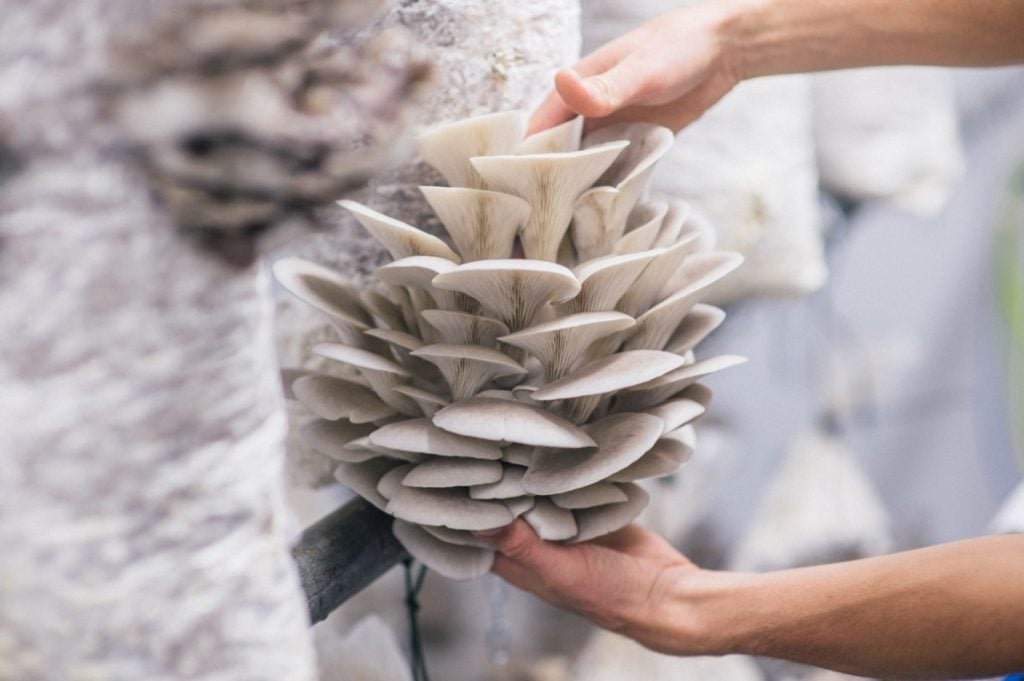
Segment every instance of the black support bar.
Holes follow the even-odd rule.
[[[408,555],[393,535],[391,529],[393,518],[360,498],[356,498],[309,527],[302,534],[292,553],[297,563],[311,618],[314,623],[323,620],[337,607],[366,587]]]

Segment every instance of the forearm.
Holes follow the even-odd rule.
[[[990,66],[1024,61],[1024,1],[1018,0],[761,0],[727,3],[724,7],[731,7],[724,29],[725,50],[734,54],[736,72],[740,78],[877,65],[916,64],[962,66]]]
[[[860,675],[893,678],[954,678],[988,676],[1024,669],[1024,535],[978,539],[872,559],[758,575],[715,573],[683,577],[661,611],[666,628],[682,640],[701,640],[696,652],[745,652],[818,665]],[[659,643],[655,647],[673,652],[695,652],[678,650]]]

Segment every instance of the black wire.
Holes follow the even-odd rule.
[[[412,574],[413,562],[410,558],[403,560],[406,593],[405,602],[408,618],[410,641],[411,669],[414,681],[430,681],[420,632],[418,615],[420,608],[418,597],[422,589],[427,573],[427,567],[421,565],[415,580]]]

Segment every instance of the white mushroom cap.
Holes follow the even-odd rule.
[[[410,487],[433,488],[467,487],[498,482],[503,476],[503,466],[497,461],[450,457],[434,457],[415,466],[402,480],[402,484]]]
[[[396,495],[402,488],[402,481],[407,474],[414,468],[414,464],[410,463],[406,463],[398,466],[385,473],[380,479],[377,484],[377,490],[385,499],[389,499]]]
[[[488,548],[493,549],[493,544],[487,542],[481,539],[476,538],[472,532],[464,530],[455,530],[450,528],[438,526],[417,526],[444,542],[461,546],[473,546],[481,548]]]
[[[557,380],[577,367],[590,345],[599,338],[631,327],[636,323],[630,316],[618,312],[608,311],[604,312],[588,312],[571,315],[533,326],[513,334],[502,336],[501,341],[526,350],[538,359],[543,367],[546,381]]]
[[[319,343],[312,348],[314,353],[323,357],[344,363],[357,369],[370,385],[376,395],[385,403],[405,415],[414,416],[420,415],[416,403],[407,397],[394,391],[393,387],[408,383],[411,378],[408,372],[395,362],[376,354],[361,349],[334,343]]]
[[[512,331],[518,331],[532,324],[539,310],[548,302],[564,302],[580,292],[580,283],[569,269],[555,263],[536,260],[511,259],[470,262],[435,277],[433,284],[439,288],[462,292],[474,298]]]
[[[402,350],[411,351],[423,347],[424,343],[419,337],[406,332],[392,329],[374,328],[363,332],[367,335],[383,341]]]
[[[536,497],[528,495],[526,496],[518,497],[502,500],[510,512],[514,517],[518,517],[530,510],[534,505],[536,501]]]
[[[511,257],[516,236],[531,212],[531,206],[521,198],[505,193],[459,187],[437,187],[421,186],[420,189],[435,212],[445,226],[464,262],[486,259],[502,259]]]
[[[463,436],[437,427],[428,417],[398,421],[380,427],[369,436],[371,442],[379,446],[400,450],[442,456],[492,460],[496,461],[502,457],[503,452],[495,443],[487,440]]]
[[[652,448],[638,460],[621,471],[610,476],[608,480],[612,482],[632,482],[636,480],[659,477],[675,473],[693,455],[693,448],[684,442],[680,438],[669,435],[658,440]]]
[[[394,390],[413,399],[422,411],[424,416],[430,417],[441,408],[449,404],[448,400],[429,391],[412,386],[396,386]]]
[[[567,448],[593,447],[595,443],[593,439],[577,426],[545,410],[519,402],[485,398],[473,398],[446,406],[433,416],[433,424],[453,433],[495,441],[516,442],[523,444]]]
[[[313,449],[331,458],[342,462],[357,463],[379,455],[379,454],[346,449],[346,445],[351,441],[367,436],[375,427],[371,425],[361,424],[354,424],[344,419],[331,421],[321,419],[317,419],[303,427],[300,432],[302,439]]]
[[[484,530],[505,526],[515,518],[503,502],[471,499],[464,489],[455,488],[437,489],[427,489],[404,486],[388,502],[385,511],[406,521],[425,525],[444,526],[454,529],[469,530]]]
[[[662,221],[660,230],[653,246],[668,248],[684,239],[688,240],[689,236],[684,237],[684,227],[691,211],[690,205],[684,201],[676,200],[669,200],[668,205],[668,211]],[[693,237],[695,241],[699,234],[694,233]]]
[[[349,200],[342,200],[337,203],[350,211],[353,215],[390,253],[395,260],[417,255],[438,257],[459,263],[459,257],[441,239],[410,225],[385,215],[359,203]]]
[[[548,129],[530,135],[523,140],[516,149],[516,154],[540,154],[569,152],[579,150],[582,135],[584,120],[583,116],[576,116],[568,121]]]
[[[656,302],[663,298],[662,291],[666,281],[674,275],[687,256],[694,252],[696,245],[696,239],[687,238],[658,253],[635,279],[635,283],[619,300],[616,308],[625,313],[635,317],[646,311]],[[654,253],[653,249],[647,253]]]
[[[396,519],[392,528],[395,536],[405,549],[417,560],[439,574],[454,580],[468,580],[475,579],[489,572],[493,564],[494,554],[493,549],[449,543],[438,538],[422,527]]]
[[[581,284],[581,290],[575,297],[556,308],[559,314],[568,314],[580,312],[614,310],[621,299],[628,294],[640,275],[651,262],[661,254],[662,250],[653,250],[645,253],[606,256],[583,264],[576,268],[575,274]]]
[[[381,510],[385,510],[388,502],[377,490],[377,485],[380,479],[389,471],[398,466],[403,465],[400,461],[383,457],[379,457],[356,463],[343,463],[335,469],[334,477],[340,482]]]
[[[523,496],[527,494],[522,485],[522,479],[527,468],[521,466],[504,466],[500,480],[484,484],[477,484],[470,487],[469,493],[472,498],[481,499],[505,499]]]
[[[460,187],[487,188],[486,184],[470,163],[470,157],[513,153],[523,139],[527,127],[528,113],[524,111],[509,111],[485,115],[436,126],[422,133],[418,139],[419,152],[422,159],[441,173],[451,186]]]
[[[376,445],[371,442],[368,435],[351,441],[345,445],[345,449],[353,451],[362,457],[385,457],[411,463],[418,463],[422,461],[427,457],[424,454],[388,448]]]
[[[336,420],[345,418],[357,424],[372,422],[387,418],[396,414],[396,410],[379,399],[374,392],[365,387],[346,380],[322,374],[311,374],[300,378],[293,383],[292,389],[296,399],[316,415],[327,420]]]
[[[614,244],[613,253],[620,254],[646,251],[652,248],[657,238],[665,215],[668,209],[668,204],[664,202],[654,202],[638,206],[631,215],[627,223],[627,232]]]
[[[272,267],[274,277],[283,288],[303,302],[326,314],[346,342],[354,344],[366,343],[359,333],[368,328],[372,320],[370,316],[360,303],[359,294],[339,273],[317,264],[293,257],[276,260]]]
[[[513,443],[503,448],[502,460],[506,463],[521,466],[528,466],[532,459],[534,446],[516,443]]]
[[[389,329],[404,331],[408,328],[404,320],[401,307],[380,291],[375,288],[367,288],[359,293],[360,301],[378,323],[378,328],[382,326]]]
[[[637,318],[637,325],[633,332],[623,345],[624,349],[663,349],[673,333],[700,298],[706,295],[707,288],[734,269],[742,262],[742,256],[734,253],[695,254],[690,259],[714,255],[716,264],[689,285],[659,303]]]
[[[579,260],[583,262],[609,254],[624,232],[629,213],[633,206],[623,199],[622,193],[614,187],[598,186],[583,192],[574,206],[571,228],[572,242]]]
[[[628,500],[622,503],[617,503],[580,510],[575,512],[578,529],[574,542],[587,541],[608,534],[624,527],[637,518],[649,502],[649,495],[640,486],[633,483],[624,483],[619,486],[628,496]]]
[[[745,358],[732,355],[723,355],[692,363],[647,382],[625,390],[616,397],[616,410],[644,410],[661,403],[674,396],[706,375],[746,362]]]
[[[710,305],[696,304],[687,314],[666,343],[666,350],[679,354],[684,354],[690,351],[720,325],[725,320],[725,312],[719,308]]]
[[[560,244],[569,226],[575,202],[583,191],[592,185],[629,143],[620,141],[573,152],[514,156],[484,156],[471,158],[472,165],[492,188],[524,198],[533,209],[519,235],[527,258],[551,261],[556,260]]]
[[[644,412],[661,418],[664,423],[663,434],[674,431],[704,414],[706,410],[706,406],[695,400],[686,397],[678,396]]]
[[[508,333],[510,329],[503,323],[494,319],[466,313],[447,310],[425,310],[420,314],[436,330],[444,343],[466,345],[481,345],[491,347],[497,345],[497,338]]]
[[[657,162],[672,147],[676,136],[666,127],[648,123],[636,122],[625,122],[601,127],[587,134],[582,143],[587,149],[596,145],[602,145],[618,140],[626,140],[630,143],[628,147],[598,180],[596,184],[615,186],[625,193],[631,193],[638,197],[643,191],[647,181]]]
[[[486,384],[497,377],[526,374],[526,370],[509,356],[495,349],[477,345],[433,344],[419,348],[411,353],[414,357],[420,358],[437,366],[447,382],[455,400],[465,399],[474,395]]]
[[[380,281],[393,286],[402,286],[427,292],[436,305],[446,309],[459,309],[465,304],[459,295],[448,291],[434,289],[431,281],[439,274],[454,269],[457,265],[448,259],[429,256],[410,256],[392,262],[377,269],[375,275]]]
[[[552,448],[538,448],[523,480],[524,489],[533,494],[558,494],[596,483],[625,468],[643,456],[661,436],[663,425],[661,419],[645,414],[613,414],[586,426],[585,430],[597,443],[596,448],[575,451]]]
[[[532,393],[532,399],[539,401],[546,401],[595,395],[602,395],[647,382],[683,366],[685,360],[677,354],[651,350],[638,350],[617,353],[591,362],[568,376],[559,380],[551,382]]]
[[[628,501],[628,496],[619,486],[609,482],[602,481],[590,485],[550,496],[551,501],[556,505],[562,508],[572,510]]]
[[[546,498],[537,498],[533,507],[523,514],[523,518],[534,530],[540,538],[549,541],[560,541],[569,539],[575,536],[577,531],[576,521],[571,511],[558,507]]]
[[[729,251],[713,251],[711,252],[697,252],[682,261],[682,265],[665,283],[662,290],[662,295],[674,296],[677,292],[702,290],[706,289],[740,266],[745,261],[741,254]]]

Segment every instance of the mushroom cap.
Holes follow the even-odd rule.
[[[361,462],[353,463],[343,463],[335,469],[334,478],[381,510],[385,510],[388,502],[377,490],[377,484],[384,475],[395,467],[403,465],[400,461],[383,457],[378,457]]]
[[[543,447],[537,449],[523,480],[524,489],[532,494],[545,495],[560,494],[601,481],[632,464],[647,452],[661,436],[663,427],[661,419],[645,414],[624,413],[610,415],[585,427],[586,432],[596,441],[596,447],[574,451]]]
[[[350,441],[345,445],[345,449],[350,450],[361,456],[385,457],[409,463],[418,463],[426,459],[424,454],[389,448],[373,444],[367,435]]]
[[[505,526],[515,518],[512,513],[503,502],[478,500],[470,498],[462,488],[427,489],[404,486],[388,502],[385,511],[408,522],[466,530],[486,530]]]
[[[519,402],[487,398],[473,398],[446,406],[433,416],[433,424],[453,433],[494,441],[517,442],[522,444],[565,448],[569,449],[595,446],[594,440],[577,426],[545,410]]]
[[[439,574],[454,580],[468,580],[477,578],[489,572],[493,564],[494,556],[493,549],[452,543],[439,538],[420,526],[400,520],[395,520],[392,530],[395,536],[405,549],[417,560]]]
[[[666,127],[649,123],[631,121],[603,126],[587,134],[583,140],[583,146],[588,148],[620,140],[627,140],[629,144],[625,151],[621,153],[598,180],[595,184],[616,186],[620,189],[634,191],[638,194],[643,190],[646,179],[654,168],[656,163],[671,147],[676,139],[674,133]]]
[[[661,418],[664,423],[663,434],[671,432],[692,421],[705,413],[707,407],[694,399],[680,396],[669,400],[649,409],[645,413]]]
[[[551,501],[559,507],[571,510],[580,509],[627,501],[628,497],[621,487],[610,482],[602,481],[590,485],[550,496]]]
[[[549,541],[562,541],[574,537],[577,531],[577,525],[572,511],[558,507],[546,498],[537,498],[533,507],[524,513],[523,517],[541,539]]]
[[[271,267],[275,278],[281,286],[299,300],[326,314],[342,334],[346,341],[358,343],[358,332],[368,328],[372,320],[370,316],[361,304],[358,293],[345,278],[335,271],[317,264],[296,257],[288,257],[277,260]]]
[[[502,460],[506,463],[521,466],[528,466],[533,457],[534,446],[516,443],[513,443],[503,448]]]
[[[514,517],[518,517],[531,509],[535,503],[536,499],[534,496],[526,495],[527,496],[517,497],[502,500],[510,512]]]
[[[365,289],[359,293],[360,301],[378,323],[389,329],[402,331],[408,328],[403,317],[401,306],[382,293],[381,291],[374,287]]]
[[[537,260],[516,259],[469,262],[434,278],[433,283],[438,288],[461,292],[475,299],[512,331],[518,331],[530,325],[542,307],[549,302],[563,302],[580,293],[581,284],[571,271],[556,263]]]
[[[577,116],[567,121],[548,129],[527,136],[516,148],[515,153],[520,154],[540,154],[569,152],[579,150],[581,141],[584,121],[584,116]]]
[[[500,337],[501,341],[528,351],[539,360],[545,370],[545,375],[548,380],[558,379],[576,367],[590,345],[599,338],[632,327],[636,322],[626,314],[612,311],[577,313],[533,326],[518,332]]]
[[[412,356],[422,359],[437,366],[449,385],[454,399],[464,399],[476,394],[485,384],[498,377],[527,374],[526,370],[509,356],[493,348],[477,345],[434,344],[422,347],[412,352]]]
[[[390,253],[395,260],[413,256],[433,256],[459,263],[459,256],[440,239],[411,225],[385,215],[357,202],[349,200],[340,200],[338,204],[349,211]]]
[[[383,341],[391,345],[406,351],[413,351],[425,345],[419,337],[409,333],[392,329],[375,328],[366,330],[365,334]]]
[[[695,239],[689,238],[674,244],[658,253],[635,279],[635,283],[619,300],[616,308],[635,317],[646,311],[654,304],[665,297],[662,291],[666,282],[680,269],[680,264],[698,247]],[[652,254],[656,249],[647,252]]]
[[[636,480],[659,477],[674,473],[693,455],[693,448],[684,442],[677,436],[665,436],[658,440],[650,450],[635,462],[622,470],[610,476],[608,480],[612,482],[632,482]]]
[[[549,261],[556,261],[559,247],[571,221],[574,204],[582,192],[592,185],[630,142],[618,141],[578,151],[559,153],[473,157],[470,163],[492,188],[524,198],[534,208],[519,234],[526,257]]]
[[[436,457],[427,460],[413,467],[402,480],[402,484],[409,487],[436,488],[465,487],[495,483],[501,480],[503,473],[503,467],[498,461],[451,457]]]
[[[709,305],[699,303],[694,305],[677,327],[667,342],[666,347],[667,351],[683,354],[690,351],[720,325],[725,320],[725,312],[719,308]]]
[[[681,241],[687,240],[689,236],[684,236],[684,228],[691,211],[691,206],[687,202],[679,200],[669,200],[668,205],[668,211],[662,222],[660,230],[654,246],[667,248]],[[694,232],[693,236],[695,240],[698,235]]]
[[[444,343],[464,345],[480,345],[492,347],[496,345],[498,337],[506,334],[510,331],[507,326],[500,321],[486,317],[456,311],[444,310],[424,310],[421,314],[432,327],[437,330]]]
[[[393,388],[397,392],[413,399],[425,416],[430,417],[438,410],[442,407],[448,405],[449,401],[443,397],[426,390],[410,385],[404,385]]]
[[[579,510],[574,513],[578,528],[577,535],[573,538],[573,542],[584,542],[608,534],[624,527],[637,518],[649,502],[649,495],[640,486],[633,483],[624,483],[619,485],[628,498],[626,502],[610,504]]]
[[[394,391],[395,386],[408,383],[412,376],[399,364],[378,354],[357,348],[336,343],[319,343],[313,347],[313,352],[318,355],[356,368],[367,381],[375,394],[387,405],[408,416],[417,416],[420,412],[415,402],[400,393]]]
[[[511,258],[514,242],[518,231],[528,218],[531,211],[530,205],[521,198],[505,193],[459,187],[438,187],[420,186],[421,191],[447,230],[464,262],[486,259]]]
[[[470,487],[469,493],[472,498],[481,499],[508,499],[523,496],[527,494],[522,485],[522,479],[527,468],[520,466],[507,466],[503,466],[503,471],[500,479],[494,482],[477,484]]]
[[[638,206],[629,217],[625,234],[616,242],[613,248],[613,253],[620,254],[647,251],[653,247],[668,209],[668,204],[664,202],[654,202]]]
[[[396,410],[379,399],[373,391],[365,387],[346,380],[323,374],[310,374],[297,379],[293,384],[292,389],[296,399],[313,413],[321,418],[333,421],[344,418],[358,424],[376,421],[395,415]]]
[[[426,290],[432,289],[432,281],[438,274],[449,271],[457,266],[453,261],[440,257],[419,255],[404,257],[379,267],[375,272],[376,278],[385,283]]]
[[[491,441],[460,435],[438,427],[428,417],[398,421],[382,426],[369,435],[369,439],[373,444],[391,449],[435,455],[435,456],[480,459],[496,461],[501,458],[503,453],[500,447]]]
[[[389,499],[396,495],[401,489],[403,485],[402,480],[413,468],[415,464],[407,463],[398,466],[385,473],[380,479],[377,484],[377,490],[385,499]]]
[[[746,362],[745,358],[732,355],[722,355],[684,366],[645,383],[634,386],[623,391],[616,398],[616,409],[627,410],[644,410],[661,403],[677,394],[706,375]]]
[[[474,546],[480,548],[488,548],[493,549],[493,544],[487,542],[481,539],[476,538],[472,532],[464,530],[455,530],[450,528],[438,526],[425,526],[417,525],[421,528],[442,541],[452,544],[464,546]]]
[[[527,128],[528,116],[527,111],[517,110],[490,114],[438,125],[420,134],[418,138],[418,147],[421,158],[441,173],[451,186],[486,188],[486,184],[470,163],[470,157],[512,153],[523,140]]]
[[[357,463],[380,455],[375,453],[346,449],[345,445],[354,440],[364,437],[374,430],[374,425],[356,424],[344,419],[334,420],[317,419],[303,427],[300,432],[302,439],[313,449],[331,458],[342,462]]]
[[[647,266],[662,253],[661,249],[646,252],[607,256],[590,261],[577,267],[575,273],[581,285],[581,290],[574,298],[556,307],[558,313],[563,314],[590,311],[605,311],[614,310],[621,299],[626,296]]]
[[[546,401],[606,394],[641,384],[670,372],[684,365],[685,359],[676,354],[653,350],[635,350],[617,353],[593,361],[568,376],[548,384],[532,393],[532,399],[539,401]]]

